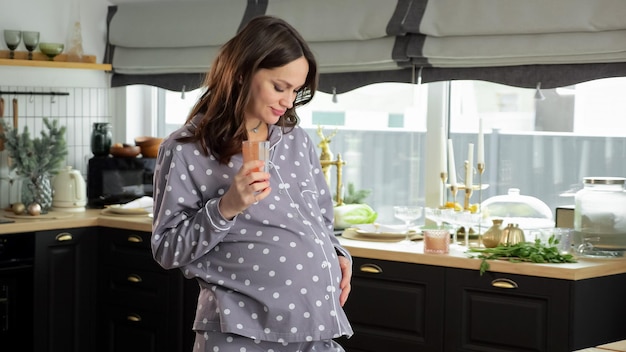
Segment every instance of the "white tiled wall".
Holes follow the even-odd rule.
[[[65,92],[70,94],[61,96],[43,95],[34,95],[0,94],[5,102],[4,118],[7,123],[12,124],[13,108],[13,99],[17,99],[18,105],[18,128],[20,132],[27,126],[32,138],[38,138],[44,125],[42,118],[56,119],[67,128],[66,137],[68,152],[66,159],[62,166],[72,166],[86,176],[87,161],[93,156],[90,149],[90,139],[93,122],[111,122],[112,120],[109,97],[110,92],[109,88],[68,88],[8,86],[0,86],[0,91],[25,93],[34,92]],[[13,171],[9,171],[7,151],[1,151],[0,156],[0,208],[4,208],[19,200],[21,186],[18,178]]]

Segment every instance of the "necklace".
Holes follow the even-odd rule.
[[[261,125],[263,122],[264,121],[260,120],[257,126],[249,130],[250,131],[254,133],[258,133],[258,130]]]

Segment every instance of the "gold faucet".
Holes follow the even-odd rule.
[[[336,168],[336,205],[338,206],[343,204],[342,191],[343,187],[342,180],[342,168],[345,163],[341,158],[341,154],[337,154],[337,158],[333,161],[333,154],[330,149],[329,145],[331,141],[331,138],[335,136],[338,130],[336,130],[328,136],[324,136],[323,131],[321,126],[318,126],[317,133],[321,140],[318,146],[321,148],[320,161],[322,167],[322,171],[328,185],[331,186],[330,173],[330,167],[334,165]]]

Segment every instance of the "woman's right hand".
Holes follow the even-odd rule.
[[[219,209],[222,215],[227,219],[231,219],[246,209],[251,205],[267,197],[271,191],[269,180],[270,174],[265,172],[258,172],[257,169],[262,169],[264,162],[259,160],[253,160],[243,164],[239,171],[235,176],[232,184],[222,198],[219,205]]]

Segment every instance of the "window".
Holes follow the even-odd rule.
[[[401,223],[393,218],[392,205],[413,203],[437,205],[443,198],[432,198],[431,191],[442,187],[439,177],[439,167],[429,166],[439,148],[432,148],[441,131],[426,126],[440,126],[444,120],[453,141],[458,183],[464,179],[463,162],[467,157],[468,143],[476,144],[479,122],[482,118],[485,137],[485,174],[474,176],[474,181],[490,185],[482,192],[474,192],[470,202],[477,203],[495,195],[506,194],[509,188],[519,188],[522,194],[536,197],[545,202],[554,212],[557,206],[573,204],[573,194],[582,187],[582,178],[586,176],[626,176],[626,132],[621,123],[626,117],[626,101],[620,96],[626,89],[626,78],[612,78],[578,84],[574,86],[547,90],[524,89],[480,81],[461,81],[416,85],[392,83],[375,84],[338,95],[335,103],[332,95],[318,92],[312,102],[298,110],[302,125],[313,139],[319,141],[318,126],[326,136],[333,133],[331,151],[346,161],[342,174],[344,193],[350,182],[357,189],[371,190],[367,201],[379,214],[378,223]],[[181,124],[196,98],[197,92],[186,92],[186,99],[181,100],[181,93],[163,91],[166,127],[161,133],[170,132]],[[331,190],[335,193],[336,172],[333,167]],[[448,93],[438,94],[442,87]],[[462,202],[462,196],[457,195],[457,201]]]

